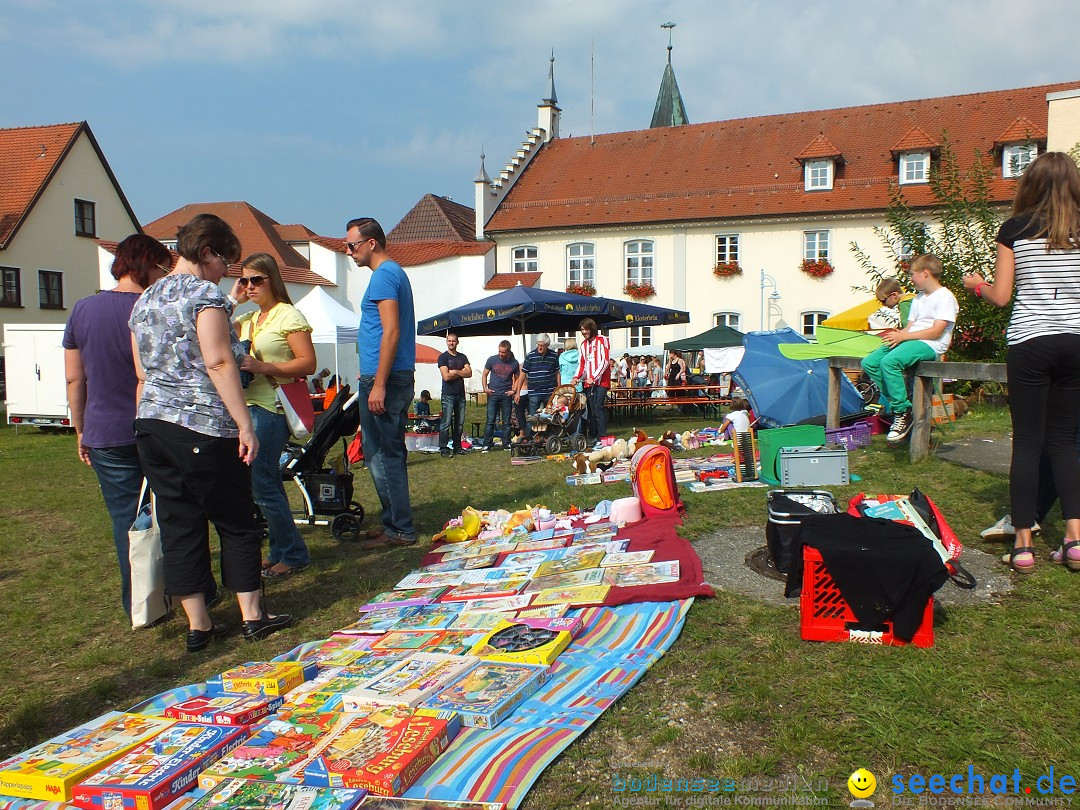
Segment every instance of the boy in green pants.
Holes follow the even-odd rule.
[[[895,416],[887,438],[890,443],[899,442],[908,436],[912,427],[911,404],[908,394],[904,371],[922,360],[934,360],[949,348],[958,308],[955,296],[939,282],[944,268],[940,260],[932,254],[924,254],[912,259],[909,271],[912,285],[919,291],[912,303],[907,324],[903,329],[886,331],[880,334],[884,345],[867,356],[862,362],[863,369],[880,390],[883,399]]]

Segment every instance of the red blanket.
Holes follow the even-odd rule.
[[[640,602],[655,602],[686,599],[692,597],[711,597],[715,595],[711,587],[705,583],[700,557],[689,542],[677,534],[676,527],[681,524],[681,517],[673,512],[671,515],[655,516],[626,526],[616,534],[616,539],[626,539],[630,541],[628,551],[654,550],[651,562],[678,560],[680,564],[680,578],[677,582],[627,587],[611,588],[603,604],[610,606]],[[443,545],[439,545],[422,559],[422,565],[434,564],[441,560]]]

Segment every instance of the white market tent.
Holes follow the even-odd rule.
[[[332,298],[324,289],[316,286],[294,305],[305,316],[312,328],[312,339],[315,344],[334,344],[334,375],[339,377],[338,345],[344,343],[351,344],[355,347],[358,335],[359,315]]]

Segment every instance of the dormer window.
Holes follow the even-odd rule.
[[[927,183],[929,179],[930,151],[906,152],[899,156],[899,184],[914,184]]]
[[[1002,150],[1002,177],[1007,178],[1018,178],[1026,168],[1038,155],[1038,145],[1034,143],[1019,143],[1004,146]]]
[[[833,159],[814,159],[804,161],[804,176],[805,190],[809,191],[820,190],[831,190],[833,186],[834,164]]]

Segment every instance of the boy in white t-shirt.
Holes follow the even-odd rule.
[[[879,335],[885,344],[862,360],[862,368],[881,391],[883,401],[896,416],[886,439],[890,442],[900,442],[909,435],[912,425],[911,408],[904,372],[922,360],[935,360],[949,348],[958,310],[957,298],[939,282],[943,271],[942,261],[932,254],[924,254],[912,259],[909,271],[912,284],[919,292],[912,303],[907,324],[903,329],[885,331]]]

